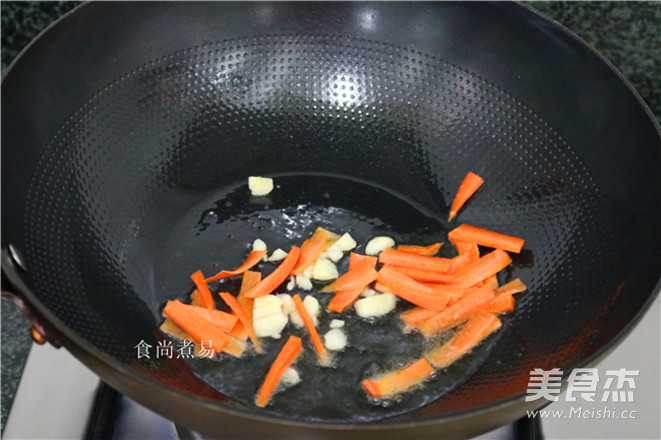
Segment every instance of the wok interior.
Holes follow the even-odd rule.
[[[461,386],[439,400],[404,418],[445,416],[523,394],[532,368],[572,368],[599,350],[630,321],[646,301],[656,279],[648,273],[659,265],[642,247],[639,223],[626,200],[614,198],[597,185],[593,166],[586,165],[574,146],[526,105],[483,76],[414,49],[327,33],[302,35],[286,34],[220,40],[152,59],[100,88],[63,124],[42,153],[31,179],[25,211],[25,255],[32,268],[26,278],[41,302],[73,330],[119,362],[169,385],[240,408],[195,378],[182,361],[162,359],[137,360],[134,347],[139,340],[157,341],[162,303],[190,292],[189,274],[209,260],[225,268],[233,267],[249,242],[208,235],[199,229],[204,209],[213,209],[219,217],[238,208],[219,203],[254,175],[285,175],[333,175],[384,188],[402,197],[422,214],[437,220],[440,231],[452,227],[443,222],[449,202],[464,174],[470,170],[484,177],[487,184],[461,215],[460,221],[526,238],[525,252],[515,257],[511,276],[521,278],[530,289],[518,302],[514,316],[480,369]],[[402,212],[382,209],[384,224],[396,220]]]

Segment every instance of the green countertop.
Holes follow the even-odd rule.
[[[565,2],[555,1],[551,2],[526,2],[559,22],[577,34],[606,58],[626,77],[651,108],[657,119],[661,122],[661,1],[649,2]],[[2,32],[2,67],[3,71],[26,44],[51,22],[75,6],[79,2],[25,1],[2,1],[0,5]],[[2,403],[1,424],[3,428],[31,345],[28,325],[12,304],[2,299],[1,339],[2,357]]]

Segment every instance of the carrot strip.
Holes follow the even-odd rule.
[[[490,334],[501,326],[499,319],[492,314],[482,310],[475,313],[461,329],[447,342],[433,349],[425,355],[426,359],[437,368],[441,368],[446,367],[476,346]]]
[[[325,347],[315,327],[314,323],[303,302],[299,294],[297,294],[292,297],[296,310],[301,317],[308,333],[309,333],[312,344],[320,359],[326,358],[327,352]]]
[[[461,241],[457,241],[449,240],[453,243],[459,254],[462,254],[467,252],[470,251],[475,243],[469,243]],[[479,256],[479,252],[478,250],[478,254]]]
[[[436,254],[440,249],[443,244],[439,242],[428,246],[408,245],[401,245],[397,246],[397,250],[400,251],[412,253],[420,255],[432,256]]]
[[[493,274],[477,285],[479,286],[484,285],[488,285],[494,290],[498,288],[499,286],[499,282],[497,276],[497,274]]]
[[[235,315],[218,310],[209,310],[203,307],[185,305],[192,308],[192,311],[198,314],[200,318],[205,319],[218,328],[223,331],[228,332],[234,327],[238,319]]]
[[[390,289],[386,286],[381,283],[382,282],[376,281],[374,284],[374,289],[381,292],[390,292]]]
[[[166,318],[159,328],[163,332],[177,338],[193,342],[194,344],[194,352],[196,356],[199,356],[202,351],[201,345],[184,330],[169,318]],[[240,357],[245,349],[245,343],[237,338],[231,337],[223,349],[223,351],[235,357]]]
[[[402,274],[388,266],[384,266],[378,273],[378,280],[387,287],[389,288],[392,293],[418,306],[437,311],[443,310],[446,306],[451,296],[435,289],[426,286]],[[459,293],[464,289],[454,289]]]
[[[261,273],[259,272],[249,270],[243,273],[242,281],[239,293],[236,298],[243,311],[252,323],[253,306],[254,300],[246,297],[246,293],[253,287],[261,281]],[[231,335],[245,341],[248,337],[248,333],[239,319],[231,333]]]
[[[363,386],[373,398],[379,399],[391,397],[406,391],[427,380],[433,375],[434,370],[430,363],[425,359],[421,358],[403,368],[393,371],[371,379],[365,379],[362,383]]]
[[[365,287],[362,288],[358,287],[353,288],[337,290],[335,296],[332,298],[327,307],[328,310],[337,313],[341,313],[358,299],[362,293],[365,289]]]
[[[484,181],[481,177],[472,172],[468,172],[459,187],[451,205],[448,221],[450,221],[456,216],[458,212],[468,200],[480,187]]]
[[[517,293],[525,291],[527,289],[526,285],[518,278],[498,288],[494,292],[497,296],[487,305],[486,310],[495,313],[505,313],[514,309],[515,301],[513,295]]]
[[[205,319],[200,319],[200,315],[191,309],[195,306],[186,305],[177,300],[167,302],[163,313],[188,333],[193,339],[199,343],[203,341],[211,341],[211,347],[217,353],[222,351],[229,341],[230,336]]]
[[[219,294],[223,300],[232,310],[241,322],[249,336],[256,348],[258,352],[261,352],[261,345],[258,339],[252,324],[251,320],[243,310],[241,306],[238,302],[234,296],[227,292],[219,292]]]
[[[451,259],[450,267],[447,272],[449,274],[454,274],[465,267],[472,262],[478,260],[480,256],[478,247],[475,243],[471,243],[466,250],[455,257]]]
[[[508,312],[514,309],[515,300],[512,294],[500,294],[495,297],[485,308],[486,311],[499,314]]]
[[[437,314],[439,312],[419,307],[417,307],[400,314],[400,317],[408,327],[416,327],[423,322],[428,319]]]
[[[252,250],[249,255],[245,262],[235,269],[230,271],[224,270],[221,271],[215,275],[205,280],[208,283],[241,274],[248,270],[260,262],[267,252],[262,250],[258,251]]]
[[[420,282],[440,283],[449,284],[454,281],[454,276],[444,273],[430,271],[413,268],[385,265],[382,267],[388,267],[408,277]]]
[[[302,352],[302,343],[301,339],[295,336],[290,336],[285,344],[272,364],[262,384],[259,389],[255,399],[255,404],[260,407],[265,407],[271,398],[282,378],[285,372]]]
[[[360,261],[332,283],[324,287],[321,291],[337,291],[342,290],[346,291],[358,289],[363,290],[366,286],[377,278],[377,273],[374,268],[375,264],[375,260],[368,258],[360,258]]]
[[[517,278],[497,288],[494,292],[498,295],[507,294],[513,294],[522,292],[526,290],[527,286],[518,278]]]
[[[207,309],[211,310],[215,309],[215,304],[211,292],[208,287],[204,276],[200,269],[191,275],[191,278],[195,284],[198,292],[200,296],[201,301]]]
[[[445,273],[450,267],[451,260],[446,258],[435,257],[420,255],[393,249],[383,250],[379,255],[379,262],[382,264],[386,264],[394,266],[414,268],[429,271]]]
[[[523,247],[525,241],[520,238],[499,233],[489,230],[472,226],[466,224],[462,224],[448,233],[448,238],[452,241],[474,242],[479,245],[516,253],[520,253]]]
[[[270,294],[272,292],[286,280],[297,261],[300,254],[300,250],[297,246],[293,246],[287,256],[279,266],[270,274],[253,287],[246,293],[246,297],[252,299]]]
[[[199,290],[196,289],[192,292],[191,297],[191,304],[195,306],[202,307],[206,307],[201,294],[200,294]]]
[[[432,336],[440,332],[451,328],[462,323],[473,313],[477,310],[485,307],[496,296],[490,286],[484,286],[475,289],[460,300],[428,319],[418,326],[422,333],[428,336]]]
[[[471,287],[497,273],[511,263],[511,259],[505,251],[497,249],[469,264],[454,275],[452,284],[461,287]]]
[[[317,228],[311,237],[304,241],[300,249],[300,255],[298,260],[291,273],[293,275],[297,275],[302,273],[319,258],[320,255],[339,239],[339,236],[321,227],[317,227]]]
[[[374,256],[370,256],[359,254],[352,252],[350,253],[349,270],[350,270],[356,266],[359,263],[364,260],[366,260],[370,261],[372,269],[373,268],[375,268],[378,259]]]

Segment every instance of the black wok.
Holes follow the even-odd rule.
[[[94,3],[76,9],[38,37],[10,68],[2,84],[2,268],[50,339],[62,344],[112,386],[171,419],[210,435],[290,437],[381,437],[467,436],[519,418],[543,401],[523,401],[531,369],[570,369],[595,363],[629,332],[658,292],[661,269],[661,143],[658,127],[637,95],[611,66],[567,32],[524,6],[510,3]],[[163,302],[190,292],[189,273],[198,268],[233,267],[251,239],[300,240],[313,224],[328,222],[337,229],[355,229],[359,239],[384,231],[404,240],[445,238],[447,206],[459,181],[469,169],[483,176],[488,184],[461,215],[461,221],[525,237],[527,250],[516,258],[507,277],[521,277],[530,289],[490,346],[462,364],[448,393],[418,409],[368,424],[347,418],[312,421],[293,413],[262,411],[223,394],[197,377],[201,373],[179,359],[137,359],[134,347],[141,339],[154,344],[164,336],[157,331]],[[283,185],[262,205],[246,196],[245,181],[249,175],[273,175]],[[284,214],[295,220],[293,230],[280,222]],[[347,212],[331,220],[327,213]]]

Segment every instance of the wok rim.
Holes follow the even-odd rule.
[[[491,413],[513,406],[524,401],[525,393],[491,403],[478,406],[471,409],[446,415],[429,416],[416,420],[402,420],[411,413],[364,423],[342,423],[310,422],[288,419],[282,419],[241,404],[243,408],[233,408],[227,407],[212,399],[198,396],[165,384],[143,374],[120,365],[111,357],[80,336],[51,312],[22,280],[20,274],[21,270],[13,261],[8,250],[9,241],[2,237],[1,261],[2,271],[18,295],[27,302],[28,308],[38,316],[51,334],[56,334],[61,337],[57,340],[79,360],[98,375],[96,367],[90,366],[89,359],[103,365],[116,373],[118,377],[128,377],[144,384],[147,389],[158,393],[163,396],[170,395],[196,405],[203,405],[212,411],[276,425],[298,428],[323,429],[337,432],[355,430],[364,432],[417,427],[429,427],[446,425],[466,419]],[[609,68],[627,88],[642,107],[660,139],[661,137],[661,125],[648,105],[628,80],[612,63],[577,34],[554,19],[530,6],[517,0],[511,3],[544,20],[560,31],[569,36],[579,45],[587,49]],[[618,346],[635,327],[651,307],[661,292],[661,273],[656,284],[643,304],[632,319],[614,336],[593,354],[577,364],[574,368],[582,368],[596,365]],[[14,68],[34,45],[55,27],[95,2],[86,0],[61,16],[36,35],[15,57],[2,74],[2,84]],[[535,401],[533,408],[540,408],[549,403],[548,401]],[[567,385],[565,380],[570,372],[563,372],[563,388]],[[125,394],[139,402],[143,400],[130,393]],[[75,353],[78,349],[82,352],[82,356]],[[99,379],[106,380],[99,375]]]

